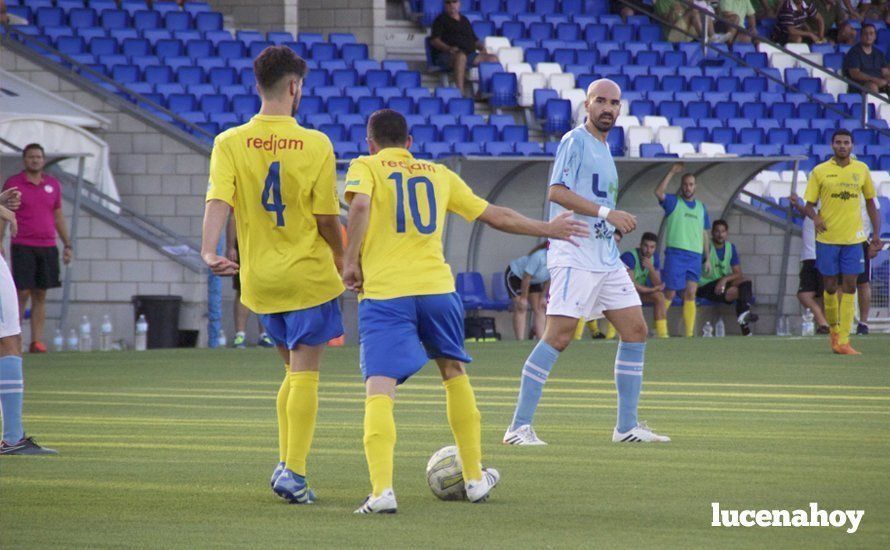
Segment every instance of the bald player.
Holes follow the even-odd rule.
[[[618,187],[618,173],[607,142],[607,137],[619,116],[621,91],[616,83],[605,78],[589,84],[585,106],[588,115],[584,124],[568,132],[561,140],[549,182],[550,219],[570,210],[591,227],[589,238],[577,239],[578,247],[551,240],[548,255],[551,284],[544,335],[524,364],[518,401],[512,423],[505,434],[503,443],[514,445],[544,445],[532,428],[532,419],[548,376],[559,355],[572,340],[579,318],[596,319],[604,316],[615,328],[620,337],[614,369],[615,380],[618,392],[618,418],[613,434],[613,442],[667,442],[669,438],[654,433],[637,419],[637,407],[641,386],[648,327],[643,317],[640,299],[623,263],[613,236],[617,228],[625,235],[636,227],[636,219],[632,214],[615,209]]]

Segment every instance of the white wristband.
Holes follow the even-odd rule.
[[[603,205],[599,205],[599,207],[597,217],[605,220],[608,216],[611,211],[611,209]]]

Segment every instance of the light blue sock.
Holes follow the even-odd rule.
[[[24,388],[21,357],[11,355],[0,358],[0,412],[2,412],[2,439],[8,443],[15,443],[21,440],[24,436],[22,421],[23,392]]]
[[[617,430],[622,433],[626,432],[637,425],[638,421],[637,412],[639,397],[641,391],[644,361],[645,343],[630,343],[621,341],[618,346],[615,363],[615,379],[618,395],[618,405]]]
[[[520,391],[511,429],[511,431],[523,425],[530,424],[542,394],[543,388],[552,367],[559,355],[558,351],[542,340],[536,346],[526,361],[522,373]]]

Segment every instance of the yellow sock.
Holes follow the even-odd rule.
[[[672,304],[672,299],[665,299],[665,311],[667,312],[670,308]]]
[[[683,301],[683,314],[685,325],[685,337],[693,337],[695,332],[696,310],[696,304],[694,300]]]
[[[478,480],[482,478],[481,459],[481,415],[477,408],[474,392],[466,374],[445,381],[447,417],[457,445],[463,468],[463,476],[465,480]]]
[[[826,319],[832,332],[837,333],[838,332],[839,314],[839,306],[837,293],[833,294],[829,294],[826,290],[823,293],[823,306]]]
[[[656,335],[660,338],[669,338],[667,323],[667,319],[655,319],[655,327]]]
[[[393,412],[393,399],[383,394],[378,394],[366,398],[364,425],[364,448],[374,495],[376,497],[381,495],[383,491],[393,486],[393,457],[396,440],[396,430]]]
[[[573,336],[575,340],[580,340],[583,335],[585,325],[585,321],[582,317],[578,321],[575,332]]]
[[[287,448],[286,467],[295,473],[302,476],[306,476],[306,460],[310,450],[315,427],[318,404],[318,389],[319,373],[314,371],[289,372],[288,377],[290,388],[286,409],[287,419]]]
[[[855,311],[855,296],[851,294],[842,293],[840,297],[839,312],[839,344],[845,344],[849,343],[850,337],[850,330],[854,319]]]
[[[278,426],[279,458],[280,463],[286,461],[287,451],[287,413],[286,409],[288,397],[290,390],[290,385],[288,376],[289,370],[289,365],[285,365],[285,376],[279,389],[276,401],[276,406]]]
[[[610,323],[608,323],[608,325],[606,335],[606,339],[611,339],[615,338],[616,334],[616,330],[614,326]]]

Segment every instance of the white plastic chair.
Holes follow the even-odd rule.
[[[705,154],[711,157],[715,157],[719,155],[726,155],[726,151],[724,145],[719,143],[703,142],[699,146],[699,151],[701,154]]]
[[[658,143],[660,143],[667,148],[669,144],[676,143],[683,143],[683,129],[678,126],[662,126],[656,132],[656,139]]]
[[[666,151],[671,154],[676,154],[682,157],[700,156],[696,152],[694,146],[689,143],[671,143],[666,146]]]
[[[519,105],[525,107],[531,107],[534,102],[534,90],[546,88],[546,79],[543,75],[536,73],[524,73],[519,76]]]
[[[555,73],[548,76],[548,86],[552,89],[559,91],[570,89],[575,89],[575,76],[571,73]]]
[[[655,132],[664,127],[671,126],[667,118],[662,116],[651,115],[643,116],[643,125],[650,128]]]
[[[529,73],[534,73],[534,71],[530,64],[523,62],[516,63],[511,63],[506,66],[507,71],[514,74],[519,78],[521,75]]]
[[[505,67],[510,64],[523,62],[524,54],[522,48],[514,47],[501,47],[497,52],[498,61]]]
[[[545,62],[537,63],[536,72],[543,75],[548,78],[553,74],[563,73],[562,68],[560,64],[556,63]]]
[[[651,128],[643,126],[633,126],[625,129],[625,142],[627,146],[627,152],[629,157],[640,157],[640,146],[645,143],[652,143],[654,139],[654,134]]]
[[[497,36],[489,36],[484,39],[483,43],[485,48],[488,52],[497,52],[501,48],[508,48],[512,46],[509,39],[505,37]]]
[[[788,43],[785,47],[787,50],[795,53],[801,55],[810,53],[810,48],[808,44],[804,43]]]
[[[586,98],[586,91],[576,88],[564,89],[559,92],[561,99],[569,100],[572,106],[572,113],[574,113],[580,108],[583,112],[584,108],[583,104]]]
[[[784,73],[784,70],[788,68],[792,68],[797,66],[797,60],[791,56],[783,52],[774,52],[769,57],[770,65]]]
[[[616,121],[615,125],[626,129],[632,126],[643,126],[637,116],[629,115],[619,115]]]

